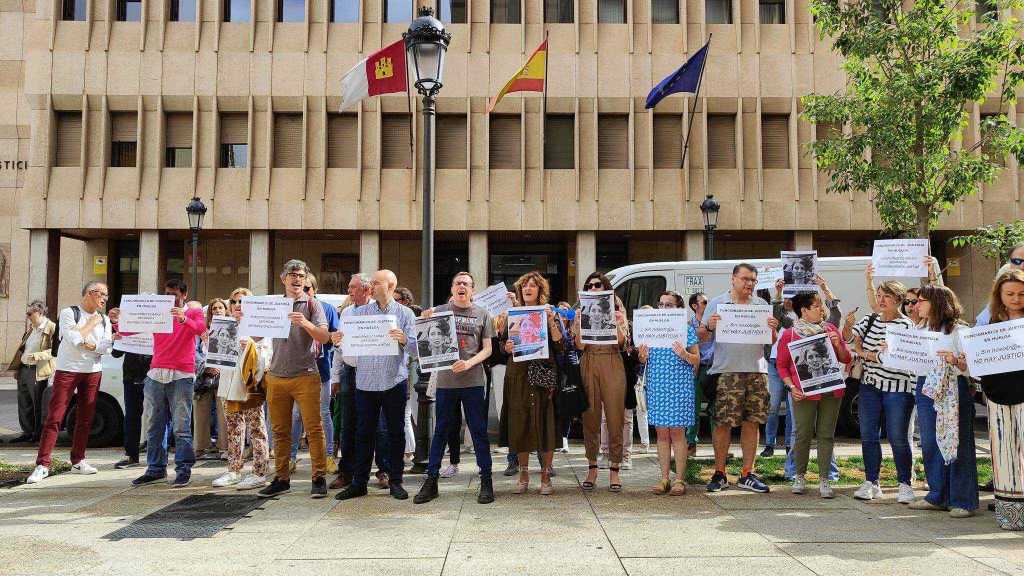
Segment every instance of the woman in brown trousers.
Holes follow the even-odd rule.
[[[610,462],[609,491],[622,492],[619,470],[623,455],[623,427],[625,412],[626,378],[621,349],[628,341],[628,328],[621,302],[615,297],[615,323],[617,327],[617,340],[614,345],[583,345],[581,334],[581,319],[578,313],[575,320],[576,347],[583,352],[581,364],[582,376],[588,398],[589,408],[583,415],[583,429],[586,455],[588,462],[588,474],[581,487],[586,491],[593,490],[597,479],[598,457],[601,439],[602,410],[607,421]],[[610,281],[603,273],[595,272],[588,276],[583,285],[583,290],[595,292],[613,290]]]

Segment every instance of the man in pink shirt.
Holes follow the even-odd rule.
[[[198,338],[206,329],[202,308],[196,301],[187,303],[187,285],[180,279],[170,279],[165,285],[165,294],[175,295],[175,304],[171,311],[173,318],[173,329],[171,333],[155,334],[151,367],[144,382],[145,407],[151,417],[147,431],[147,468],[144,474],[131,482],[136,486],[166,479],[167,454],[164,439],[168,420],[172,421],[175,440],[175,477],[171,484],[171,488],[181,488],[189,484],[195,458],[191,425],[194,388],[196,344]]]

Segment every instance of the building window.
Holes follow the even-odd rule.
[[[680,169],[682,164],[682,114],[655,114],[653,126],[654,151],[654,168]]]
[[[66,111],[56,113],[56,127],[55,166],[62,167],[75,167],[80,166],[81,156],[81,145],[82,115],[80,111]]]
[[[196,5],[195,0],[170,0],[170,13],[169,17],[170,21],[181,22],[192,22],[196,21]]]
[[[305,0],[277,0],[277,22],[304,22],[305,18]]]
[[[545,130],[544,157],[544,165],[546,169],[575,169],[575,139],[574,116],[570,114],[552,114],[547,116]]]
[[[109,162],[111,167],[136,167],[137,131],[137,112],[115,112],[110,114],[111,152]]]
[[[785,24],[785,4],[784,0],[760,0],[759,4],[760,20],[760,24]]]
[[[626,12],[626,0],[598,0],[598,21],[601,23],[627,23]]]
[[[490,0],[491,23],[517,24],[521,22],[520,0]]]
[[[991,161],[1000,166],[1005,166],[1005,158],[1003,153],[989,140],[983,144],[981,150],[982,154],[988,157]],[[1000,114],[990,113],[980,115],[980,128],[979,133],[982,138],[986,137],[988,129],[986,129],[986,122],[998,120],[1002,115]]]
[[[274,117],[273,138],[273,168],[300,168],[302,164],[302,157],[304,148],[302,136],[303,132],[303,118],[301,113],[276,113]]]
[[[680,23],[679,3],[678,0],[652,0],[652,22],[656,24],[676,24]]]
[[[716,169],[736,169],[736,118],[734,114],[722,115],[708,115],[708,160],[709,168]]]
[[[466,116],[462,114],[441,114],[436,117],[436,168],[443,169],[467,169],[467,131]]]
[[[86,21],[86,0],[62,0],[62,10],[61,19],[65,21]]]
[[[521,132],[519,115],[492,115],[489,124],[489,165],[491,169],[519,169],[521,165]]]
[[[544,18],[546,23],[574,23],[574,9],[573,0],[544,0]]]
[[[249,0],[222,0],[224,8],[223,22],[248,22],[250,18],[250,4]]]
[[[790,167],[789,148],[789,115],[763,115],[761,119],[762,124],[761,131],[762,167],[768,169],[786,169]]]
[[[410,127],[410,115],[405,113],[382,114],[381,141],[381,167],[388,169],[408,169],[412,167],[410,140],[411,136]]]
[[[440,20],[445,23],[467,23],[467,0],[439,0],[439,12]]]
[[[341,114],[333,113],[328,115],[327,140],[327,168],[357,168],[357,159],[359,135],[358,130],[358,119],[356,114]]]
[[[598,118],[598,167],[604,169],[623,169],[628,168],[628,131],[629,123],[627,114],[600,114]]]
[[[412,20],[413,14],[413,9],[412,0],[384,0],[384,22],[408,22]]]
[[[705,0],[705,22],[708,24],[733,24],[731,0]]]
[[[193,117],[191,113],[167,113],[165,119],[165,167],[172,168],[188,168],[192,166],[192,129]]]
[[[330,7],[330,21],[338,23],[353,23],[358,21],[359,13],[359,4],[358,0],[331,0]]]
[[[999,8],[995,0],[976,0],[976,20],[980,22],[986,19],[998,20],[998,12]]]
[[[137,22],[141,20],[142,7],[141,0],[116,0],[116,20],[124,22]]]
[[[220,118],[220,168],[246,168],[248,163],[248,117],[246,113],[223,113]]]

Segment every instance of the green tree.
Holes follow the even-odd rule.
[[[843,56],[847,81],[843,93],[804,96],[804,118],[813,123],[849,127],[845,134],[838,130],[811,145],[818,167],[831,173],[828,192],[864,191],[871,197],[888,233],[926,238],[940,216],[950,211],[959,201],[995,178],[1005,154],[1012,154],[1024,163],[1024,135],[1001,113],[1012,109],[1024,75],[1024,31],[1017,20],[996,18],[996,13],[985,10],[975,30],[969,30],[975,12],[962,6],[962,1],[919,0],[905,6],[900,0],[811,0],[811,10],[823,37],[833,38],[834,49]],[[999,114],[986,117],[981,128],[981,140],[970,146],[958,146],[969,117],[970,103],[983,101],[987,95],[999,96]],[[1005,0],[997,0],[999,7],[1009,7]],[[1009,0],[1016,7],[1022,0]]]
[[[976,228],[973,234],[954,237],[950,241],[955,247],[973,246],[979,248],[984,256],[1002,264],[1010,255],[1011,250],[1016,246],[1024,242],[1024,220],[1018,220],[1010,224],[999,223],[992,225]]]

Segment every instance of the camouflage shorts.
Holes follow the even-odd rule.
[[[767,421],[767,411],[769,400],[769,395],[766,375],[759,373],[724,373],[719,376],[714,412],[716,424],[736,427],[747,421],[762,424]]]

